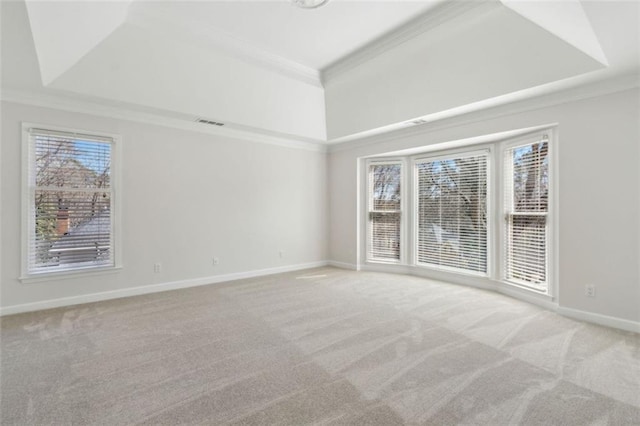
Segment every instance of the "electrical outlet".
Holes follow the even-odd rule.
[[[215,266],[219,264],[219,258],[217,257],[213,257],[212,262],[213,265]]]
[[[155,263],[154,266],[154,273],[160,273],[162,268],[161,263]]]
[[[589,284],[585,286],[585,295],[588,297],[595,297],[596,291],[595,285],[591,284]]]

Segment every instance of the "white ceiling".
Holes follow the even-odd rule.
[[[555,90],[637,72],[640,66],[640,1],[590,0],[529,1],[525,0],[332,0],[320,9],[299,10],[287,0],[244,1],[240,0],[159,1],[153,0],[77,1],[1,0],[2,99],[10,92],[29,93],[30,99],[45,96],[80,100],[189,121],[202,117],[226,123],[229,129],[316,143],[346,140],[373,132],[384,132],[417,118],[435,119],[448,111],[466,111],[465,107],[505,103],[511,94],[527,98]],[[459,76],[471,65],[475,71],[468,78]]]
[[[316,70],[321,70],[383,35],[432,9],[444,0],[400,1],[375,1],[331,0],[323,7],[308,10],[296,7],[288,0],[254,1],[197,1],[161,2],[145,0],[134,0],[131,14],[164,15],[200,28],[206,28],[223,36],[230,36],[252,45],[257,48],[285,58]]]

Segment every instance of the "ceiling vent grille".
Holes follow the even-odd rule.
[[[196,119],[196,122],[204,124],[219,126],[224,126],[224,123],[214,121],[201,118],[197,118],[199,119]]]

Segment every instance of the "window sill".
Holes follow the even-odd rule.
[[[122,266],[114,266],[116,267],[90,268],[80,270],[70,271],[52,272],[19,277],[20,282],[24,284],[37,283],[41,282],[71,279],[89,277],[99,275],[118,273],[123,269]]]
[[[416,263],[415,265],[411,265],[418,269],[429,271],[433,271],[435,273],[454,274],[462,276],[477,278],[488,279],[491,277],[485,272],[480,272],[476,271],[444,266],[435,266],[427,264],[421,263]]]
[[[368,259],[367,261],[366,259],[366,264],[381,265],[397,265],[406,266],[400,262],[401,261],[393,260],[384,260]]]

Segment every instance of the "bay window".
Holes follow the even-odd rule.
[[[552,179],[550,164],[550,139],[546,131],[513,139],[472,145],[467,148],[437,151],[409,156],[390,156],[384,161],[371,159],[366,162],[366,263],[373,267],[377,264],[395,264],[425,272],[436,271],[439,278],[447,274],[464,274],[469,279],[514,285],[546,295],[550,295],[550,239],[550,215]]]

